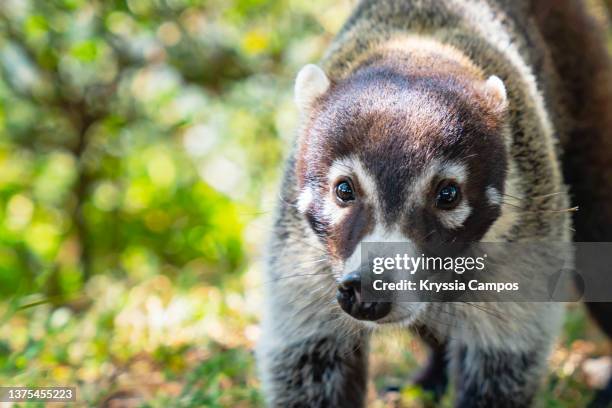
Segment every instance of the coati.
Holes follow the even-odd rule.
[[[360,281],[354,271],[361,241],[409,242],[417,248],[431,242],[612,241],[612,78],[604,33],[580,0],[361,0],[319,65],[307,65],[296,75],[295,98],[302,119],[281,185],[281,200],[268,253],[263,331],[257,350],[258,365],[268,405],[276,407],[355,407],[364,406],[369,333],[383,326],[407,327],[417,333],[431,349],[430,361],[414,380],[439,398],[451,377],[454,381],[457,407],[531,407],[563,317],[563,303],[510,303],[486,305],[487,310],[459,303],[367,303],[359,301]],[[600,303],[589,306],[608,334],[612,334],[610,304]],[[571,204],[581,207],[572,220]]]

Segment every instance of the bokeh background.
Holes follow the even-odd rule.
[[[212,407],[254,407],[263,405],[251,351],[259,335],[258,318],[261,301],[261,256],[275,206],[282,159],[292,142],[297,115],[292,102],[292,79],[302,65],[317,60],[355,3],[347,0],[0,0],[0,385],[76,385],[81,406]],[[581,407],[608,368],[609,345],[588,320],[580,306],[571,306],[563,337],[553,352],[550,374],[540,398],[546,407]],[[422,346],[404,333],[386,332],[374,340],[370,406],[421,406],[428,398],[405,381],[424,358]],[[380,394],[388,386],[399,386],[400,392]]]

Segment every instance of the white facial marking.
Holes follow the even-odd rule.
[[[313,199],[313,196],[311,187],[305,187],[299,195],[298,197],[297,204],[297,208],[300,213],[304,214],[307,210],[311,203]]]
[[[464,196],[462,202],[454,209],[446,211],[439,211],[438,214],[440,220],[445,227],[452,229],[456,229],[462,226],[473,210]],[[445,162],[440,165],[437,175],[442,179],[450,179],[454,180],[460,184],[464,184],[467,180],[467,169],[464,164],[457,162]]]
[[[452,229],[456,229],[462,226],[471,213],[473,209],[469,205],[465,199],[454,209],[449,211],[438,211],[440,221],[448,228]]]
[[[348,211],[347,207],[340,207],[334,197],[333,189],[338,181],[343,178],[351,178],[356,185],[357,183],[364,194],[357,199],[364,200],[376,201],[376,185],[374,179],[365,169],[362,163],[355,156],[350,156],[335,160],[330,167],[328,175],[328,181],[332,194],[328,194],[325,199],[323,209],[324,215],[332,225],[339,223],[344,217]]]
[[[294,92],[295,90],[295,101],[298,108],[303,114],[307,113],[310,109],[314,100],[326,92],[330,86],[330,82],[323,70],[316,65],[312,64],[308,64],[300,70],[296,78]]]
[[[430,189],[430,185],[435,176],[441,179],[451,179],[455,180],[459,183],[464,183],[467,179],[467,170],[464,164],[457,162],[443,162],[436,160],[432,160],[425,169],[414,182],[412,190],[413,195],[409,199],[413,200],[423,205],[428,196],[427,193]]]
[[[398,229],[388,230],[380,225],[382,206],[377,191],[377,185],[375,179],[366,169],[362,162],[356,156],[348,156],[334,161],[331,166],[328,176],[328,182],[332,189],[338,180],[344,177],[350,177],[363,193],[357,199],[367,201],[374,209],[374,220],[375,226],[373,231],[362,239],[348,259],[344,262],[342,274],[347,274],[355,271],[360,267],[361,257],[361,246],[362,242],[410,242]],[[324,203],[324,211],[330,214],[337,222],[341,221],[345,214],[347,209],[339,206],[333,199],[333,194],[330,194],[330,198]]]
[[[436,160],[432,160],[428,165],[422,173],[418,176],[413,185],[412,189],[412,193],[410,199],[422,204],[427,197],[426,192],[429,191],[431,181],[436,175],[440,169],[441,163]]]
[[[347,208],[340,207],[335,203],[330,200],[332,199],[328,199],[324,201],[323,210],[323,215],[327,221],[331,225],[336,225],[341,222],[344,217],[346,216],[347,212]]]
[[[416,248],[412,242],[397,229],[387,229],[377,224],[373,232],[364,237],[358,245],[356,246],[354,251],[348,259],[344,262],[343,273],[344,275],[353,272],[359,268],[361,264],[361,245],[364,243],[378,243],[382,242],[395,243],[408,243],[410,248],[416,253]]]
[[[445,162],[440,167],[439,174],[442,178],[449,179],[453,179],[460,183],[464,183],[467,179],[467,175],[466,166],[463,164],[455,162]]]
[[[368,198],[374,198],[376,193],[376,184],[374,179],[366,169],[359,159],[353,156],[349,156],[344,158],[336,159],[332,164],[328,176],[328,181],[331,185],[337,181],[340,177],[348,177],[355,180]]]
[[[330,167],[328,175],[328,182],[330,186],[334,184],[337,180],[343,177],[352,177],[354,162],[353,158],[341,158],[335,160]]]
[[[367,198],[368,198],[372,201],[377,199],[378,196],[377,191],[376,183],[374,177],[368,172],[363,164],[357,159],[352,159],[353,171],[355,175],[360,187],[364,192]]]
[[[486,195],[488,200],[491,205],[496,206],[500,206],[502,203],[502,197],[498,189],[495,188],[491,186],[490,186],[486,188]]]
[[[355,248],[354,252],[351,255],[344,263],[342,275],[343,276],[355,271],[361,266],[361,241]]]
[[[501,199],[501,215],[493,224],[482,240],[484,242],[504,242],[507,240],[506,236],[517,223],[519,212],[509,203],[505,205]],[[510,160],[506,181],[504,187],[505,194],[516,198],[512,200],[518,200],[518,202],[523,199],[524,195],[522,191],[519,187],[523,181],[518,171],[514,162]]]

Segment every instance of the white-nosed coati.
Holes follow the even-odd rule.
[[[487,305],[487,313],[470,305],[451,303],[358,303],[359,281],[352,272],[361,241],[408,241],[417,247],[429,242],[520,241],[612,241],[612,74],[603,32],[580,0],[362,0],[336,38],[320,66],[306,65],[296,79],[295,96],[301,115],[301,127],[281,185],[281,204],[269,250],[263,335],[258,348],[258,362],[268,405],[276,407],[358,407],[364,404],[369,333],[379,327],[392,325],[413,328],[433,350],[429,364],[415,380],[438,397],[445,390],[449,371],[456,385],[456,407],[530,407],[546,368],[547,356],[560,328],[564,305],[556,303],[508,303]],[[588,306],[607,333],[612,335],[612,308],[608,302]],[[571,204],[581,208],[573,220],[566,210]],[[506,201],[507,196],[520,201],[520,211]]]

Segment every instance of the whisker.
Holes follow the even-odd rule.
[[[511,203],[503,202],[504,205],[507,205],[517,209],[521,210],[522,213],[558,213],[575,212],[579,211],[579,206],[572,207],[563,209],[545,210],[528,210],[522,207],[515,205]]]
[[[502,195],[519,201],[524,201],[529,199],[532,200],[538,200],[562,194],[564,193],[560,191],[558,192],[550,193],[542,195],[536,196],[532,196],[523,198],[517,197],[507,193],[503,193]]]
[[[290,207],[296,208],[297,210],[297,204],[296,202],[292,202],[294,203],[288,201],[283,197],[282,196],[280,192],[278,194],[278,198],[282,204],[284,204]]]
[[[538,212],[549,213],[560,213],[571,212],[575,212],[579,211],[579,206],[574,206],[576,207],[566,208],[568,209],[550,210],[542,210]]]
[[[326,257],[324,258],[319,259],[312,261],[306,261],[302,263],[299,263],[294,265],[295,267],[299,267],[311,265],[316,264],[323,262],[328,261],[328,258]]]
[[[424,239],[425,240],[434,234],[435,234],[436,230],[437,229],[434,229],[425,236]]]
[[[503,205],[507,205],[518,209],[523,210],[524,208],[515,204],[509,203],[505,201],[502,201],[502,202]]]
[[[534,199],[539,199],[546,198],[557,195],[563,194],[563,192],[559,191],[560,192],[556,192],[532,197]]]
[[[296,316],[302,316],[303,312],[308,309],[315,305],[315,304],[320,302],[325,297],[330,294],[326,293],[324,293],[320,296],[319,296],[307,303],[297,311],[293,314]]]
[[[464,304],[468,305],[484,312],[504,322],[507,322],[508,320],[506,316],[500,314],[496,311],[491,310],[482,305],[475,304],[470,302],[461,302]]]
[[[284,276],[280,276],[280,277],[262,282],[261,285],[274,283],[283,280],[292,278],[303,277],[319,276],[328,275],[328,271],[323,271],[319,272],[313,273],[300,274],[296,274]]]

